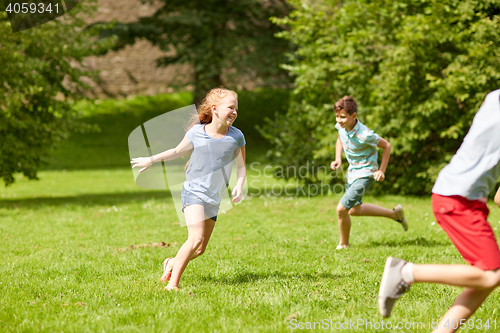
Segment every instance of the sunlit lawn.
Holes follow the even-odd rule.
[[[353,218],[351,242],[353,247],[346,251],[336,251],[338,233],[335,208],[341,195],[308,196],[307,187],[297,190],[294,184],[272,179],[262,156],[266,146],[255,128],[276,111],[286,109],[286,90],[240,93],[240,113],[236,126],[243,129],[247,139],[250,197],[226,213],[220,215],[212,238],[204,255],[189,264],[177,293],[166,292],[159,280],[162,272],[161,263],[167,257],[174,256],[187,236],[187,230],[181,226],[168,190],[145,190],[135,185],[128,161],[127,137],[131,130],[152,117],[190,103],[190,95],[177,94],[121,100],[100,101],[97,105],[83,103],[79,105],[87,123],[98,123],[102,132],[74,135],[55,152],[46,170],[39,173],[40,181],[30,181],[18,175],[16,183],[7,188],[0,187],[0,332],[287,332],[296,328],[321,327],[333,331],[349,322],[349,331],[392,331],[379,328],[382,320],[377,311],[376,298],[385,260],[390,255],[422,263],[464,263],[458,253],[433,218],[429,199],[393,196],[379,197],[366,196],[364,200],[390,208],[401,202],[406,211],[411,229],[405,233],[398,224],[379,218]],[[459,288],[431,285],[413,285],[411,292],[397,302],[392,318],[383,322],[392,324],[420,322],[427,325],[437,320],[460,292]],[[474,320],[490,321],[490,332],[497,331],[491,321],[496,319],[499,306],[498,291],[494,293],[474,316]],[[500,210],[491,204],[490,221],[496,229],[500,221]],[[426,332],[415,327],[403,332]],[[352,323],[361,324],[354,330]]]
[[[331,321],[332,323],[359,320],[381,322],[376,306],[376,296],[385,258],[390,255],[426,263],[462,263],[460,256],[433,219],[429,200],[391,196],[382,198],[366,197],[366,201],[390,207],[402,202],[410,222],[410,229],[405,234],[398,224],[378,218],[353,218],[352,248],[346,251],[336,251],[338,236],[335,211],[339,196],[293,197],[255,196],[220,217],[206,254],[190,263],[181,281],[181,290],[176,293],[165,292],[159,280],[162,259],[175,254],[186,237],[186,229],[180,227],[169,192],[144,190],[135,185],[130,169],[76,171],[47,171],[40,173],[40,181],[28,181],[21,177],[12,187],[0,189],[0,216],[0,332],[286,332],[299,323]],[[458,294],[459,288],[425,285],[416,285],[397,304],[390,322],[427,322],[437,320]],[[500,304],[496,291],[477,312],[473,319],[494,320]],[[492,223],[496,228],[500,219],[499,209],[490,205]],[[248,182],[256,184],[255,173],[250,173]],[[151,244],[165,242],[168,246],[156,247]],[[250,190],[256,195],[259,189]]]

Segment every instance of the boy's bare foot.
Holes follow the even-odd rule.
[[[161,282],[165,283],[169,281],[173,268],[173,264],[172,259],[174,258],[167,258],[163,263],[163,273],[161,278]]]
[[[180,289],[177,287],[173,286],[169,284],[164,288],[164,289],[168,291],[177,291]]]

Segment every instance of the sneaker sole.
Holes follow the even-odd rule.
[[[385,306],[385,302],[388,297],[385,297],[381,295],[383,289],[385,289],[386,282],[388,278],[389,273],[389,269],[391,266],[392,262],[394,258],[393,257],[389,257],[386,261],[384,268],[383,274],[379,290],[378,300],[378,304],[379,312],[381,316],[386,318],[390,316],[390,311],[388,314]]]

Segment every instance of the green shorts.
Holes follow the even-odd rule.
[[[345,192],[343,196],[340,200],[340,203],[348,210],[357,205],[362,204],[362,197],[369,189],[373,183],[375,181],[373,177],[365,177],[354,180],[352,184],[346,183]]]

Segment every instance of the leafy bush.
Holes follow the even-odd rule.
[[[64,16],[54,21],[17,33],[12,32],[3,3],[0,6],[0,76],[2,80],[0,88],[0,176],[7,185],[14,181],[13,173],[20,172],[31,179],[36,179],[36,172],[53,147],[65,139],[70,131],[78,131],[90,128],[76,121],[76,114],[72,107],[72,102],[82,96],[81,91],[86,87],[79,78],[93,75],[78,65],[86,57],[97,54],[112,46],[112,40],[95,41],[90,38],[98,33],[93,29],[83,30],[84,22],[76,16],[83,10],[87,12],[90,6],[80,4]]]
[[[344,95],[353,95],[358,102],[361,121],[392,143],[392,153],[385,182],[378,184],[378,190],[419,195],[429,192],[440,169],[447,163],[458,148],[486,94],[500,87],[500,7],[499,1],[453,0],[436,1],[432,0],[388,1],[349,0],[345,1],[327,0],[319,2],[291,0],[296,9],[285,19],[275,19],[275,23],[288,25],[291,30],[282,32],[280,36],[295,43],[298,48],[291,63],[285,66],[295,77],[295,88],[287,114],[268,124],[263,131],[274,146],[269,154],[277,165],[300,167],[312,160],[327,166],[333,158],[337,135],[333,103]],[[305,181],[318,181],[310,172]]]

